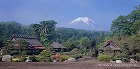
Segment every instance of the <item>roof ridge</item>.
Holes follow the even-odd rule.
[[[12,38],[16,37],[17,38],[28,38],[33,39],[37,39],[37,37],[32,35],[26,35],[18,34],[14,34],[13,33]]]

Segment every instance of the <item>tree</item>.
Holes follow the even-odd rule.
[[[117,36],[123,35],[123,36],[127,35],[131,35],[131,29],[130,31],[131,24],[128,20],[127,16],[120,16],[112,22],[111,29],[113,35],[119,35]]]
[[[74,36],[70,38],[65,42],[62,44],[70,51],[77,47],[78,47],[78,40],[74,37],[76,36]]]
[[[122,36],[128,35],[132,35],[136,33],[137,33],[138,29],[139,31],[139,26],[140,22],[139,24],[140,14],[140,5],[138,6],[137,6],[135,10],[134,10],[129,14],[125,16],[122,16],[122,15],[117,18],[118,19],[113,20],[111,27],[112,35],[119,35],[117,36],[124,35]]]
[[[40,24],[33,24],[32,26],[33,30],[43,44],[44,45],[50,44],[48,43],[49,41],[50,40],[52,39],[50,38],[52,33],[55,29],[55,25],[58,23],[52,20],[47,20],[49,21],[41,21]]]
[[[132,36],[128,39],[129,43],[130,46],[129,47],[130,50],[133,55],[136,55],[136,53],[140,53],[139,49],[140,51],[140,34],[137,34]]]
[[[91,51],[87,49],[90,49],[91,47],[91,42],[89,38],[88,37],[84,37],[80,39],[80,44],[79,45],[81,50],[83,50],[83,52],[87,52],[88,51],[86,50]]]

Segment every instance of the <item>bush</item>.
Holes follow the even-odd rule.
[[[76,60],[77,59],[82,58],[82,54],[77,54],[73,56]]]
[[[38,61],[45,62],[50,62],[51,61],[50,57],[38,56],[37,57]]]
[[[20,58],[12,58],[12,62],[20,62]]]
[[[56,55],[53,55],[49,58],[52,60],[56,59]]]
[[[0,56],[0,61],[2,61],[2,56]]]
[[[121,60],[123,59],[121,58],[113,58],[112,61]]]
[[[113,57],[109,55],[100,55],[97,57],[99,61],[102,61],[109,62]]]
[[[136,56],[135,60],[138,61],[140,61],[140,53],[137,53]]]
[[[21,57],[19,58],[20,60],[18,61],[22,62],[25,62],[26,61],[26,57]]]
[[[33,61],[31,62],[38,62],[39,61],[37,57],[35,56],[30,56],[29,59]]]
[[[119,54],[115,57],[120,58],[127,58],[131,57],[126,54],[122,53],[120,54]]]
[[[69,59],[71,57],[67,55],[61,55],[60,58],[56,58],[56,61],[64,61]]]
[[[128,62],[131,61],[127,58],[123,58],[122,61],[124,62]]]
[[[71,57],[67,55],[61,55],[60,58],[61,61],[64,61],[69,59]]]

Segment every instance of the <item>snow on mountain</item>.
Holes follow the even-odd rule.
[[[78,29],[91,30],[97,30],[97,24],[95,24],[95,22],[91,19],[87,17],[79,17],[75,19],[69,23],[69,27],[72,28]]]

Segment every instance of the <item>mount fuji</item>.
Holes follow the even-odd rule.
[[[97,28],[97,24],[91,19],[87,17],[79,17],[75,19],[69,23],[68,27],[71,28],[78,29],[91,30],[99,30]]]

